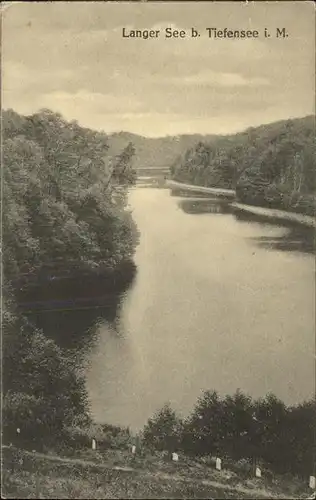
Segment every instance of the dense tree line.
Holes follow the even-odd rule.
[[[178,158],[171,168],[172,177],[176,180],[197,185],[236,189],[238,200],[244,203],[301,212],[312,215],[315,213],[316,171],[316,164],[315,122],[314,117],[310,116],[305,118],[284,121],[249,129],[242,133],[215,139],[208,143],[202,142],[187,151],[184,157]]]
[[[30,323],[17,307],[21,288],[35,282],[43,287],[59,276],[99,275],[112,273],[132,256],[137,242],[137,232],[130,213],[127,209],[127,187],[135,181],[135,172],[132,167],[133,147],[131,143],[114,157],[108,156],[108,139],[105,134],[81,127],[75,122],[68,122],[60,115],[46,109],[25,118],[10,110],[3,113],[3,202],[4,212],[2,232],[3,252],[3,410],[4,435],[6,439],[31,442],[37,437],[42,444],[53,439],[74,422],[88,423],[88,402],[83,378],[74,359]]]
[[[193,456],[212,456],[235,460],[246,459],[251,464],[259,464],[275,471],[283,473],[288,472],[295,474],[306,476],[313,474],[316,466],[316,401],[312,400],[296,406],[287,406],[272,394],[260,399],[255,400],[238,390],[235,394],[221,398],[215,391],[206,391],[198,400],[191,414],[186,419],[181,419],[168,403],[148,421],[144,429],[142,438],[144,445],[157,450],[180,451]]]
[[[126,210],[126,189],[119,189],[124,184],[133,182],[135,173],[129,166],[134,152],[131,143],[114,159],[107,157],[108,140],[105,134],[80,127],[76,122],[67,123],[60,115],[45,110],[40,113],[27,117],[21,117],[10,111],[3,115],[4,140],[3,146],[4,180],[3,187],[5,214],[3,231],[5,276],[11,281],[24,274],[43,272],[53,267],[55,273],[65,269],[113,269],[122,261],[132,255],[135,243],[135,232],[130,214]]]

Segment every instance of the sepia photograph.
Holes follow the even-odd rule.
[[[316,499],[316,422],[315,249],[316,245],[315,8],[314,1],[72,1],[8,1],[1,4],[1,349],[2,372],[1,429],[1,499]]]

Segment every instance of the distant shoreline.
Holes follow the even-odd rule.
[[[214,194],[218,195],[219,196],[224,196],[228,198],[235,198],[236,194],[235,190],[230,189],[218,188],[207,187],[203,186],[193,185],[187,184],[172,180],[167,180],[166,182],[166,186],[171,188],[175,188],[184,189],[190,191],[197,191],[205,193]]]

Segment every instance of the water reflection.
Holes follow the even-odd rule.
[[[117,327],[117,319],[120,315],[120,308],[126,291],[131,285],[136,275],[136,265],[131,262],[123,266],[120,272],[110,278],[105,279],[101,277],[76,279],[67,279],[53,280],[49,283],[35,283],[22,291],[19,299],[19,306],[21,310],[35,327],[43,330],[46,336],[53,339],[59,346],[69,349],[80,349],[85,348],[93,342],[101,324],[108,323],[111,327],[111,331],[115,333],[119,331]]]
[[[281,234],[270,236],[264,235],[250,238],[251,241],[259,247],[269,250],[273,250],[305,253],[314,254],[315,250],[315,229],[311,227],[305,226],[295,221],[285,220],[280,223],[279,219],[269,218],[264,216],[237,210],[238,211],[233,211],[234,217],[238,222],[251,223],[256,223],[263,227],[268,226],[284,228],[285,230]]]
[[[237,210],[232,207],[229,201],[218,198],[209,198],[192,197],[192,194],[190,198],[180,199],[177,203],[180,209],[187,214],[232,214],[238,222],[247,224],[252,223],[256,223],[261,227],[272,227],[285,229],[278,234],[268,235],[262,235],[248,238],[259,247],[269,250],[309,253],[313,254],[315,251],[315,230],[313,228],[299,224],[295,221],[282,221],[282,223],[276,218],[268,218],[264,216]]]
[[[205,198],[202,199],[198,198],[190,198],[192,199],[180,200],[177,205],[187,214],[201,214],[205,213],[220,214],[230,213],[231,209],[228,202],[224,200]]]
[[[96,333],[100,325],[105,321],[110,324],[114,323],[117,316],[118,306],[120,302],[120,296],[111,297],[109,295],[107,301],[103,306],[80,306],[67,310],[63,310],[59,309],[55,310],[36,311],[28,315],[28,319],[38,328],[43,330],[46,336],[54,340],[60,346],[67,349],[81,349],[91,345],[94,342]]]
[[[313,254],[315,251],[315,232],[312,228],[301,226],[296,226],[288,229],[288,232],[284,235],[271,237],[267,236],[263,236],[252,238],[251,239],[255,244],[261,248],[283,251],[293,251]]]

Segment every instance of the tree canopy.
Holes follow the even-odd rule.
[[[287,406],[273,394],[255,400],[238,389],[234,394],[221,397],[214,391],[205,391],[197,401],[191,413],[184,419],[180,418],[168,403],[150,419],[144,428],[143,439],[144,445],[159,450],[171,451],[180,450],[186,454],[196,456],[221,457],[225,459],[236,460],[244,459],[251,464],[258,463],[271,469],[282,473],[289,472],[306,476],[313,473],[315,457],[316,400],[307,401],[295,406]]]
[[[315,211],[316,174],[315,161],[316,156],[315,129],[315,122],[314,117],[310,116],[305,118],[282,121],[271,124],[249,129],[244,132],[229,136],[220,136],[210,142],[201,142],[194,147],[188,150],[184,156],[177,159],[171,167],[172,176],[177,181],[204,186],[236,189],[238,199],[244,203],[295,211],[313,215]]]

